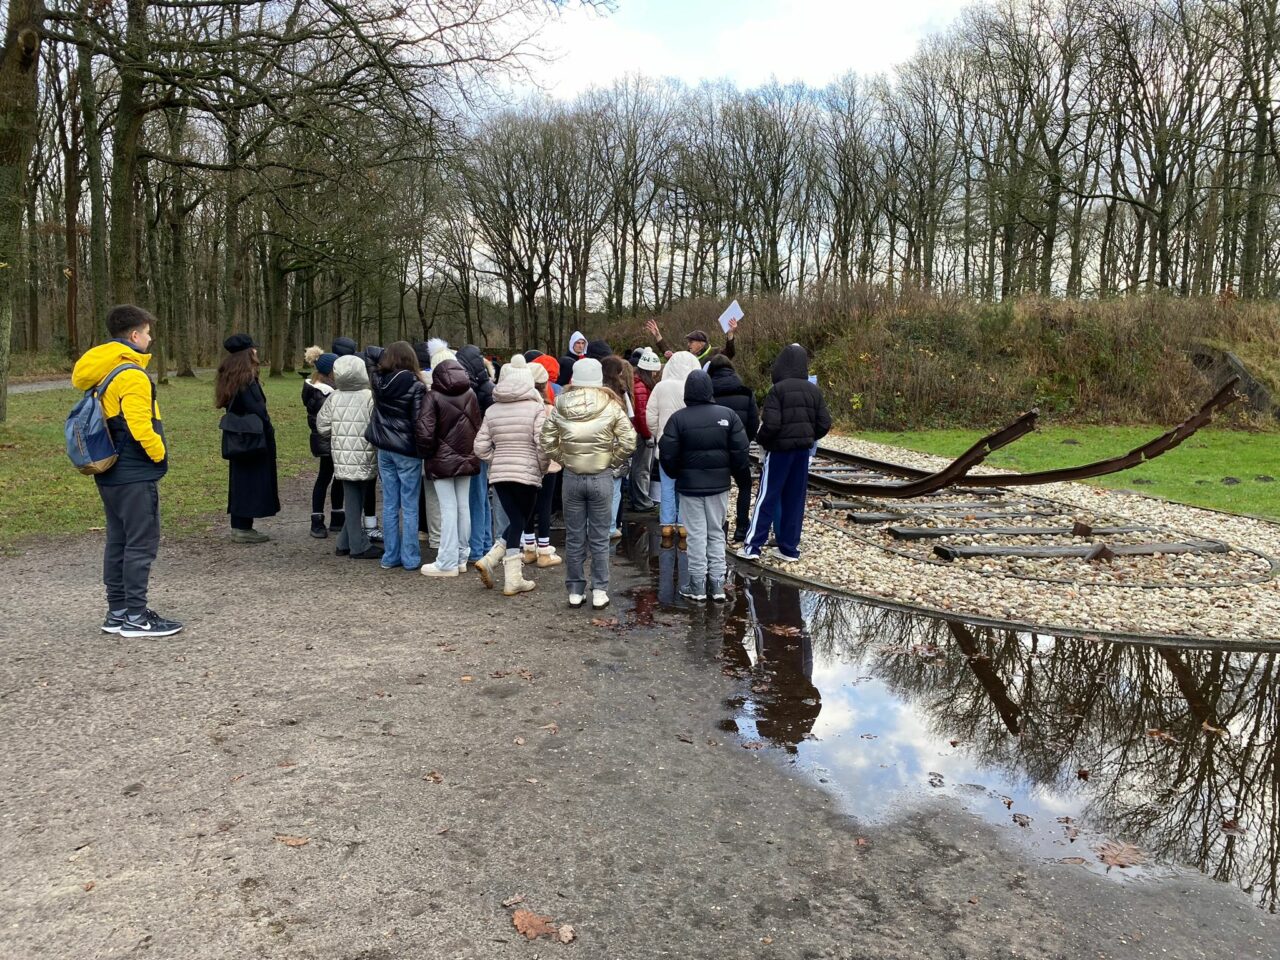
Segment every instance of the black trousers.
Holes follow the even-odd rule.
[[[160,536],[160,519],[157,481],[144,481],[117,485],[99,485],[98,490],[103,501],[106,521],[106,543],[104,553],[103,577],[109,611],[127,610],[130,615],[140,616],[146,611],[150,569],[157,555]]]
[[[538,490],[534,508],[526,519],[524,530],[524,534],[536,534],[536,538],[541,541],[549,540],[551,531],[552,513],[556,489],[556,481],[560,472],[544,475],[542,486]]]
[[[749,468],[740,472],[735,472],[732,477],[738,489],[736,504],[735,531],[745,533],[750,525],[750,514],[752,483],[752,475]]]
[[[329,493],[331,508],[334,512],[342,509],[343,497],[341,482],[334,480],[334,466],[331,456],[323,455],[318,458],[319,465],[317,477],[313,487],[311,502],[311,513],[316,514],[323,514],[325,505],[326,491]]]
[[[508,518],[508,525],[502,535],[508,550],[519,549],[523,531],[529,518],[533,515],[539,487],[520,483],[504,481],[492,484],[492,486]]]

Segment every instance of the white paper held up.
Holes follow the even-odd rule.
[[[729,329],[730,320],[742,320],[744,313],[736,298],[723,313],[719,318],[719,323],[723,332],[727,333]]]

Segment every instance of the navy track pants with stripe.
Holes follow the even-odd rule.
[[[749,551],[758,552],[766,542],[771,524],[774,528],[776,544],[780,551],[792,557],[798,556],[807,490],[807,476],[811,451],[806,449],[766,453],[761,473],[759,490],[744,545]]]

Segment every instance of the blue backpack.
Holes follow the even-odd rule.
[[[125,363],[116,367],[96,386],[86,391],[67,416],[64,427],[67,455],[80,474],[95,475],[104,473],[115,465],[118,455],[101,401],[108,387],[117,374],[129,369],[144,369],[135,363]]]

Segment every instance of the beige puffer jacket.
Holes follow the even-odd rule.
[[[475,454],[490,464],[489,483],[513,482],[540,487],[549,460],[538,444],[539,433],[547,417],[545,401],[526,371],[519,376],[504,368],[503,374],[493,393],[494,402],[485,412],[474,446]]]
[[[326,400],[315,417],[317,434],[331,437],[331,453],[334,465],[334,476],[340,480],[361,481],[370,479],[377,475],[376,450],[364,437],[372,415],[374,404],[366,363],[361,356],[348,355],[338,358],[333,369],[335,390]]]
[[[700,368],[697,357],[689,351],[681,351],[673,354],[664,369],[661,381],[655,385],[649,397],[646,409],[646,423],[654,440],[661,439],[667,420],[677,411],[684,408],[684,381],[691,372]]]
[[[567,469],[580,474],[594,474],[617,467],[636,448],[637,434],[626,413],[612,392],[604,388],[572,386],[564,390],[544,424],[541,433],[542,448],[555,460]]]

